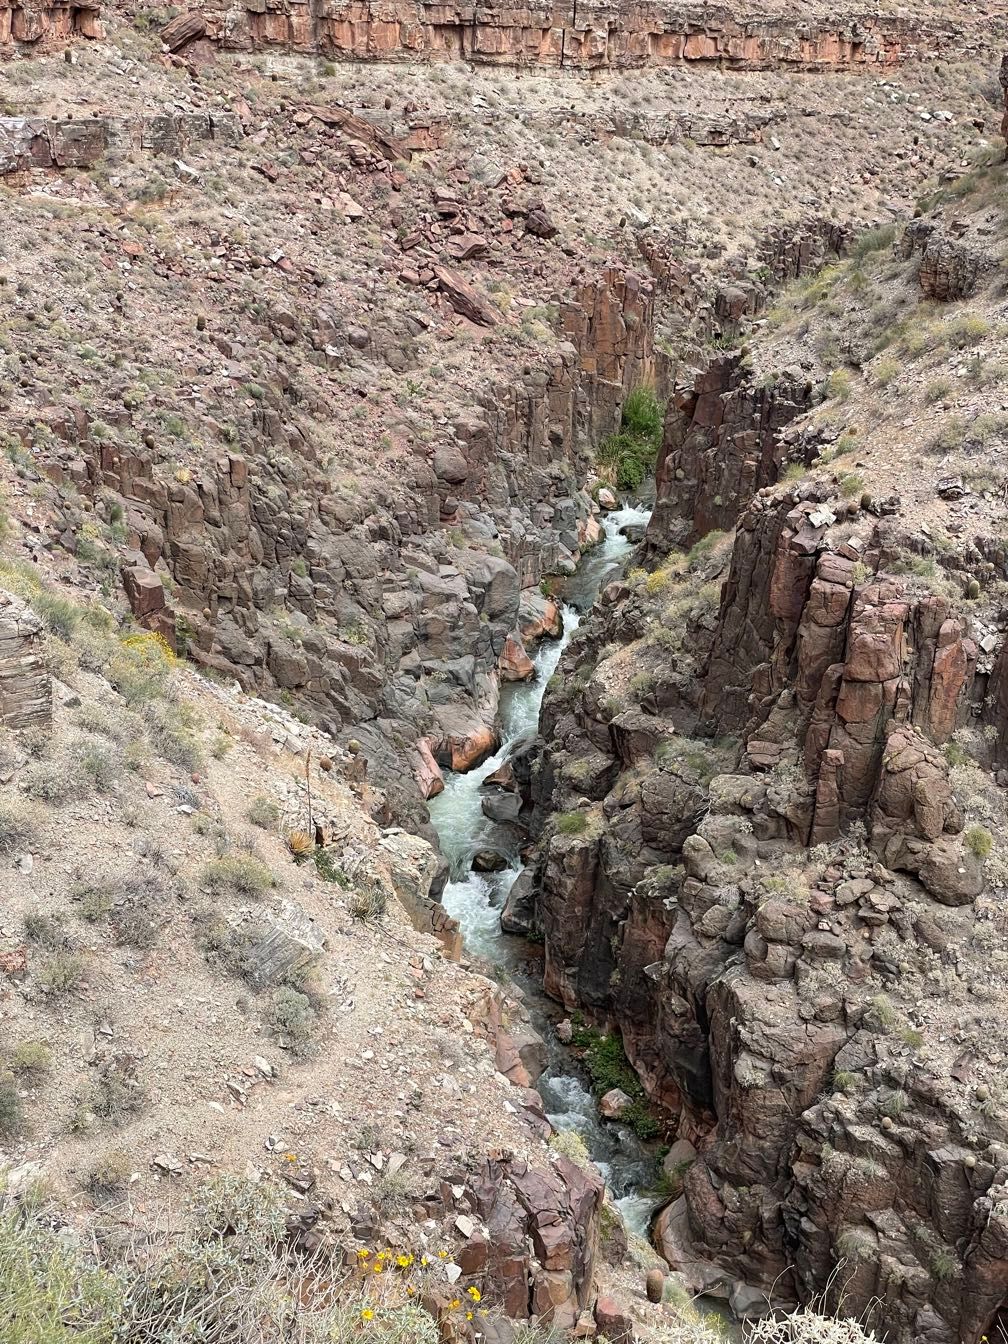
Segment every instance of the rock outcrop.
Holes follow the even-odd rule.
[[[251,8],[239,3],[203,6],[199,22],[184,30],[176,17],[163,32],[170,49],[184,53],[188,44],[209,41],[231,50],[281,49],[349,59],[458,60],[501,65],[540,65],[585,70],[614,69],[710,61],[742,69],[779,68],[814,70],[885,68],[939,45],[951,30],[937,22],[922,23],[867,15],[844,24],[829,20],[797,26],[789,19],[740,20],[725,7],[696,8],[671,4],[633,4],[614,10],[601,5],[547,6],[540,9],[457,7],[450,10],[419,0],[392,4],[378,14],[365,4],[351,3],[323,12],[307,3]]]
[[[996,262],[991,255],[974,244],[951,237],[937,224],[928,220],[913,220],[906,226],[899,245],[899,256],[907,260],[919,253],[918,281],[924,298],[948,302],[969,298],[973,295],[982,277],[995,268]]]
[[[49,5],[14,4],[7,0],[0,8],[0,50],[14,46],[27,49],[50,42],[65,42],[76,36],[94,39],[104,38],[104,29],[100,17],[101,7],[100,0],[75,0],[71,3]]]
[[[617,425],[623,397],[634,384],[660,376],[652,342],[654,286],[631,272],[611,269],[574,287],[556,317],[564,337],[555,356],[527,364],[515,381],[489,385],[471,408],[456,417],[432,452],[414,455],[397,490],[367,504],[336,497],[313,442],[311,422],[300,417],[281,387],[263,389],[241,449],[222,450],[197,476],[165,474],[155,447],[95,437],[81,408],[55,406],[45,413],[50,436],[37,468],[57,485],[72,485],[86,496],[115,496],[124,514],[127,555],[122,578],[135,615],[205,667],[236,678],[247,689],[292,696],[327,729],[360,738],[376,781],[388,789],[390,815],[416,820],[419,800],[437,787],[434,767],[468,768],[494,750],[500,678],[530,675],[520,624],[532,641],[557,629],[557,612],[533,612],[543,574],[572,572],[581,553],[601,536],[597,507],[582,486],[594,444]],[[415,767],[415,787],[387,749],[394,738]],[[78,522],[69,514],[53,522],[56,533],[69,541]]]
[[[776,481],[787,459],[780,433],[782,427],[811,406],[813,390],[811,382],[784,376],[765,386],[754,386],[736,353],[715,357],[687,389],[676,390],[668,403],[663,443],[656,470],[656,504],[648,530],[648,541],[662,552],[672,544],[688,545],[712,531],[730,529],[736,521],[738,500],[751,498],[759,489]]]
[[[157,155],[179,154],[189,145],[212,141],[225,146],[238,145],[243,134],[238,116],[228,112],[196,112],[181,114],[156,114],[144,119],[131,120],[108,117],[72,118],[0,117],[0,176],[35,169],[81,169],[95,166],[106,154],[138,150]]]
[[[895,544],[875,515],[810,486],[792,494],[780,486],[758,493],[741,517],[714,613],[699,578],[682,598],[657,583],[685,630],[677,672],[663,669],[648,585],[612,584],[543,709],[549,744],[535,782],[540,838],[535,907],[524,894],[521,917],[545,935],[546,988],[566,1006],[615,1024],[649,1094],[670,1116],[670,1131],[697,1149],[679,1196],[658,1219],[657,1244],[695,1290],[721,1295],[738,1311],[759,1310],[765,1288],[802,1302],[825,1292],[831,1307],[868,1315],[897,1340],[978,1341],[1008,1291],[999,1188],[1005,1177],[997,1121],[978,1120],[973,1090],[999,1046],[979,1047],[986,1065],[962,1072],[959,1045],[938,1043],[942,1008],[919,997],[962,953],[985,898],[984,843],[966,832],[964,810],[941,746],[981,709],[976,648],[951,599],[878,570]],[[650,670],[637,708],[613,693],[607,663]],[[580,812],[582,824],[553,826],[548,810]]]
[[[24,603],[0,590],[0,726],[15,729],[50,726],[52,717],[52,683],[45,655],[44,629],[41,621]]]

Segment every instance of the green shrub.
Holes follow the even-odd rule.
[[[620,1036],[616,1034],[604,1035],[590,1028],[581,1027],[576,1030],[573,1039],[575,1045],[585,1049],[584,1062],[592,1083],[593,1092],[600,1096],[617,1087],[631,1098],[631,1105],[623,1114],[621,1121],[643,1139],[650,1140],[658,1137],[661,1127],[649,1105],[641,1081],[627,1058]]]
[[[553,1134],[549,1141],[549,1146],[552,1151],[566,1158],[580,1168],[586,1168],[590,1162],[589,1151],[584,1141],[575,1129],[562,1129]]]
[[[203,869],[202,880],[212,891],[246,897],[260,897],[275,885],[275,879],[269,868],[250,854],[231,854],[210,862]]]
[[[555,819],[555,825],[558,833],[564,835],[577,835],[584,832],[588,823],[588,818],[586,813],[582,811],[574,811],[558,815]]]
[[[19,1042],[12,1051],[9,1059],[10,1067],[15,1074],[26,1081],[34,1083],[43,1078],[50,1070],[52,1061],[51,1050],[45,1041],[36,1039]]]
[[[855,473],[846,473],[840,476],[839,481],[840,489],[845,498],[852,498],[862,493],[864,489],[864,481],[862,477]]]
[[[662,442],[664,409],[651,388],[639,385],[629,393],[623,405],[620,430],[603,441],[596,450],[596,466],[621,489],[637,490],[647,474],[654,470]]]
[[[981,826],[972,826],[965,833],[964,839],[969,850],[977,859],[985,859],[990,855],[993,843],[993,837],[987,829]]]

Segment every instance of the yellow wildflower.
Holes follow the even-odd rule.
[[[474,1286],[470,1286],[467,1290],[468,1294],[473,1302],[479,1302],[481,1299],[481,1292]]]
[[[361,1310],[361,1319],[365,1321],[370,1321],[374,1319],[375,1312],[370,1308],[365,1308]]]
[[[366,1248],[362,1248],[357,1251],[357,1255],[358,1259],[365,1260],[370,1257],[370,1250]]]
[[[449,1310],[457,1310],[461,1305],[461,1301],[457,1298],[450,1301],[449,1306]]]

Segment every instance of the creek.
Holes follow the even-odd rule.
[[[521,871],[520,836],[514,829],[491,820],[482,812],[483,782],[538,731],[540,708],[546,686],[584,613],[588,612],[600,590],[622,571],[633,546],[624,529],[640,529],[648,522],[649,510],[629,504],[604,516],[604,537],[562,587],[563,634],[558,639],[542,641],[535,657],[536,676],[531,682],[505,686],[500,699],[500,750],[479,766],[465,773],[445,772],[445,789],[428,806],[451,874],[441,899],[449,913],[459,921],[468,955],[484,960],[521,986],[533,1025],[545,1039],[549,1055],[548,1066],[537,1084],[547,1116],[557,1130],[576,1130],[603,1176],[629,1230],[646,1238],[651,1215],[663,1199],[655,1188],[659,1172],[654,1148],[642,1144],[626,1126],[602,1120],[585,1076],[571,1053],[560,1043],[553,1028],[557,1013],[530,967],[530,946],[525,940],[505,934],[500,927],[501,910],[512,883]],[[507,867],[496,873],[472,872],[472,860],[477,851],[490,847],[507,858]]]

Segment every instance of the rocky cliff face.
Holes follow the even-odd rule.
[[[546,937],[546,989],[565,1004],[616,1025],[647,1090],[668,1112],[686,1158],[682,1194],[660,1216],[657,1243],[698,1289],[724,1294],[737,1311],[757,1307],[766,1286],[803,1300],[822,1293],[847,1312],[866,1313],[897,1340],[974,1341],[991,1328],[1006,1294],[1003,1125],[982,1075],[1000,1059],[1001,1039],[983,1040],[986,1002],[951,1037],[940,1036],[947,1003],[927,1003],[928,987],[986,998],[986,928],[996,906],[984,892],[988,834],[977,821],[1001,814],[1003,801],[958,777],[942,747],[962,730],[989,722],[986,751],[999,751],[1004,659],[985,659],[954,596],[887,572],[909,542],[870,495],[848,502],[820,483],[760,490],[784,462],[781,427],[808,405],[809,393],[745,387],[735,359],[721,359],[671,408],[649,549],[653,556],[730,523],[731,488],[757,491],[730,540],[704,543],[652,573],[610,586],[598,614],[574,644],[544,708],[545,755],[533,782],[541,826],[537,909],[525,898],[524,918]]]
[[[314,444],[310,406],[287,383],[265,389],[237,448],[222,452],[197,476],[160,470],[154,446],[124,451],[92,434],[87,416],[60,408],[45,413],[50,443],[39,467],[56,484],[119,502],[129,545],[123,579],[136,618],[184,648],[195,661],[259,691],[294,697],[332,732],[356,732],[379,763],[389,747],[412,754],[412,772],[425,795],[439,788],[437,762],[457,768],[473,764],[496,745],[494,723],[501,676],[528,675],[523,638],[533,642],[554,620],[536,587],[545,573],[572,571],[579,555],[601,535],[594,504],[582,488],[592,446],[616,425],[626,390],[655,376],[651,285],[629,271],[611,270],[580,285],[558,311],[564,338],[553,357],[528,363],[515,381],[488,385],[471,410],[459,415],[436,450],[415,456],[410,478],[367,503],[336,496]],[[391,770],[391,816],[410,809],[411,787],[397,786]],[[70,515],[54,526],[69,539],[76,525]]]
[[[538,9],[453,7],[408,2],[387,7],[379,16],[364,4],[325,5],[302,3],[281,7],[209,6],[171,21],[163,36],[172,50],[184,50],[202,42],[239,50],[275,48],[355,59],[465,60],[500,65],[538,65],[586,70],[629,68],[690,62],[717,62],[742,68],[790,67],[808,69],[890,66],[939,41],[948,30],[941,23],[919,23],[867,14],[840,24],[827,18],[796,28],[791,19],[740,19],[724,7],[704,8],[662,4],[634,4],[622,7],[546,5]]]
[[[714,358],[688,389],[677,391],[669,401],[663,444],[656,471],[656,504],[648,530],[648,543],[664,551],[671,544],[688,545],[712,531],[733,528],[737,514],[737,503],[776,481],[786,461],[786,448],[779,434],[784,425],[810,407],[814,388],[809,381],[784,376],[769,386],[755,387],[747,376],[737,353]]]

